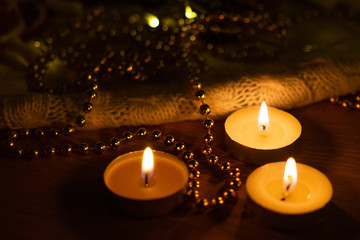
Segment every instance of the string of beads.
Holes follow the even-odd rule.
[[[56,37],[52,36],[42,43],[38,42],[33,43],[41,48],[43,55],[37,58],[34,64],[30,65],[29,81],[34,91],[44,91],[54,94],[63,94],[75,88],[76,90],[85,89],[86,94],[81,113],[75,120],[75,125],[69,125],[62,128],[51,128],[47,127],[34,129],[13,130],[9,131],[6,147],[14,156],[35,158],[40,157],[51,157],[56,154],[66,156],[73,153],[86,154],[90,152],[102,153],[110,149],[115,149],[121,146],[121,143],[131,141],[136,136],[142,137],[147,135],[147,129],[139,128],[135,133],[124,131],[121,137],[113,137],[106,143],[100,140],[93,145],[84,142],[74,145],[68,143],[47,146],[43,149],[32,147],[26,151],[14,142],[19,138],[30,136],[39,137],[48,136],[57,137],[61,135],[69,136],[73,134],[76,129],[86,125],[86,115],[93,110],[93,101],[95,101],[100,84],[114,77],[114,75],[121,76],[126,76],[136,80],[144,80],[148,77],[146,69],[140,67],[150,62],[152,68],[156,65],[155,69],[159,70],[164,69],[164,63],[150,60],[154,57],[150,54],[144,57],[124,50],[115,50],[110,45],[105,48],[106,56],[101,57],[97,65],[92,65],[90,60],[97,57],[86,52],[88,43],[80,42],[78,48],[70,47],[63,47],[56,53],[54,44]],[[210,106],[204,102],[205,94],[198,76],[204,66],[197,51],[190,52],[191,45],[182,43],[192,41],[193,31],[188,41],[185,40],[189,33],[186,29],[180,33],[176,31],[169,38],[168,44],[161,47],[164,43],[143,41],[141,45],[151,52],[160,48],[165,52],[169,51],[170,46],[178,46],[172,52],[171,57],[176,59],[175,66],[182,69],[186,67],[190,81],[196,91],[195,96],[200,102],[200,113],[205,116],[204,125],[206,132],[203,138],[205,146],[200,150],[206,157],[209,164],[216,167],[229,177],[228,186],[220,195],[210,200],[199,197],[200,173],[197,169],[199,162],[195,160],[193,151],[185,150],[184,142],[175,142],[174,136],[168,135],[164,136],[159,130],[152,131],[151,136],[153,140],[160,140],[167,146],[174,145],[174,150],[182,155],[182,158],[189,167],[190,174],[186,198],[196,203],[199,209],[203,210],[212,207],[222,205],[225,200],[233,201],[236,197],[235,191],[241,186],[240,171],[237,167],[232,169],[229,162],[220,163],[218,157],[212,153],[211,144],[214,140],[211,130],[215,122],[209,117],[210,111]],[[58,58],[69,66],[75,67],[80,73],[79,79],[70,83],[60,84],[54,88],[45,85],[48,63]],[[87,16],[85,22],[76,22],[73,26],[72,31],[76,29],[94,31],[90,22],[99,15],[100,11],[95,9],[92,14]],[[69,29],[61,29],[57,37],[62,40],[71,35]],[[115,35],[116,30],[112,29],[107,33],[100,33],[100,40],[106,40],[110,36]],[[174,41],[179,35],[181,39],[179,46]],[[140,35],[129,33],[135,37]],[[98,24],[95,31],[99,30]],[[85,71],[91,69],[90,73]]]

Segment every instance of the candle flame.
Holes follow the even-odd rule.
[[[284,174],[283,183],[283,188],[286,194],[287,194],[292,191],[295,187],[297,183],[297,171],[295,159],[293,157],[289,157],[286,163]]]
[[[158,18],[154,15],[149,13],[147,13],[144,15],[144,19],[145,18],[147,22],[150,27],[154,28],[158,27],[160,23]]]
[[[258,120],[258,126],[262,134],[264,134],[269,127],[269,118],[267,106],[265,102],[266,101],[263,101],[260,108]]]
[[[147,147],[144,151],[142,162],[141,176],[145,181],[145,185],[147,185],[147,181],[152,177],[154,170],[154,160],[153,153],[150,147]]]
[[[191,19],[193,19],[197,17],[197,13],[193,11],[192,11],[191,7],[187,5],[186,7],[185,5],[185,14],[186,18]]]

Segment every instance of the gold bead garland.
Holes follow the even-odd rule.
[[[47,63],[57,58],[64,60],[68,64],[73,64],[81,58],[90,60],[93,56],[86,53],[87,44],[82,42],[77,49],[71,47],[63,48],[57,53],[53,52],[55,36],[47,39],[42,47],[43,55],[37,58],[35,63],[30,66],[29,80],[35,91],[46,91],[52,94],[61,94],[70,90],[72,84],[79,87],[84,86],[87,88],[86,100],[83,105],[82,112],[75,120],[75,127],[69,125],[61,129],[51,128],[41,128],[26,130],[9,130],[8,139],[5,144],[13,156],[34,158],[41,157],[51,157],[56,154],[67,156],[73,153],[86,154],[91,151],[100,154],[108,150],[118,148],[122,144],[135,138],[133,136],[142,137],[147,136],[147,130],[143,128],[138,129],[135,134],[129,131],[124,131],[121,137],[112,137],[108,144],[102,141],[98,141],[95,145],[91,146],[86,143],[82,143],[74,145],[69,144],[55,145],[50,145],[42,149],[33,147],[25,152],[21,147],[15,144],[15,139],[26,136],[43,137],[44,135],[55,137],[62,135],[69,136],[74,132],[76,128],[85,126],[86,122],[86,114],[92,111],[93,107],[92,102],[95,100],[99,86],[99,79],[108,79],[116,71],[122,75],[129,73],[133,79],[138,79],[139,72],[134,71],[136,64],[140,65],[147,62],[146,58],[139,62],[129,61],[125,61],[129,56],[134,57],[132,54],[128,55],[121,49],[116,57],[116,51],[108,48],[106,57],[101,58],[98,65],[93,66],[87,61],[83,62],[79,67],[82,71],[90,67],[90,73],[84,73],[81,79],[71,84],[61,84],[54,88],[45,87],[44,78],[47,72]],[[205,97],[205,93],[202,89],[202,85],[198,78],[201,68],[201,58],[196,52],[190,53],[191,44],[180,48],[180,56],[185,63],[178,62],[180,67],[182,65],[187,66],[189,78],[192,85],[197,90],[196,97],[200,102],[200,113],[205,116],[204,125],[206,132],[203,138],[205,145],[202,149],[202,152],[207,158],[216,159],[212,165],[218,166],[218,170],[224,172],[229,178],[227,189],[221,195],[210,200],[199,197],[200,177],[200,173],[197,169],[200,163],[194,158],[194,154],[191,150],[186,150],[184,142],[175,142],[175,138],[170,135],[163,135],[161,131],[157,130],[152,131],[151,135],[152,139],[156,141],[160,140],[167,146],[174,146],[174,151],[181,154],[183,159],[189,167],[190,173],[187,193],[186,198],[196,203],[197,207],[202,210],[224,204],[224,199],[230,202],[236,198],[235,189],[239,189],[241,182],[239,178],[240,170],[236,168],[232,170],[237,172],[236,176],[231,173],[230,162],[218,163],[218,157],[212,153],[212,149],[210,145],[214,140],[211,130],[215,122],[209,117],[210,111],[210,106],[204,102]],[[82,26],[86,26],[81,30],[87,30],[91,29],[91,23],[80,23],[78,22],[74,24],[74,29],[78,29]],[[70,30],[67,29],[58,35],[60,39],[70,35]],[[186,30],[180,34],[182,38],[186,38]],[[101,35],[101,39],[108,39],[106,35]],[[98,12],[94,10],[94,16],[97,16]],[[159,47],[159,43],[156,43],[155,49]],[[194,56],[198,61],[194,61]],[[158,65],[160,70],[162,66]]]
[[[330,98],[329,102],[342,106],[343,108],[350,109],[355,109],[360,110],[360,92],[355,92],[357,93],[353,93],[338,97],[334,97]]]
[[[226,162],[214,166],[218,166],[217,171],[224,172],[228,179],[226,189],[220,194],[222,195],[209,200],[205,198],[200,198],[199,189],[201,184],[200,179],[200,171],[197,170],[199,163],[194,157],[193,152],[185,149],[185,145],[182,141],[175,142],[175,138],[171,135],[165,135],[159,130],[155,129],[149,134],[147,129],[143,128],[139,128],[135,133],[129,131],[125,131],[122,133],[122,137],[111,137],[108,144],[101,141],[96,142],[96,145],[90,146],[86,143],[77,144],[73,146],[70,144],[64,144],[60,146],[48,146],[44,149],[30,148],[26,156],[30,158],[45,157],[52,157],[56,154],[68,156],[74,153],[82,154],[86,154],[90,151],[100,154],[109,150],[115,150],[124,144],[134,139],[150,136],[153,141],[161,141],[166,146],[173,146],[173,152],[181,157],[188,167],[190,172],[188,185],[186,193],[186,199],[192,202],[196,203],[197,208],[200,210],[208,209],[210,207],[215,207],[224,204],[224,201],[233,202],[236,198],[235,190],[239,189],[241,185],[240,174],[240,170],[237,168],[230,169],[230,163]],[[19,147],[15,146],[13,140],[19,137],[16,131],[11,131],[11,137],[7,147],[12,150],[13,154],[17,157],[23,156],[23,150]],[[216,155],[210,155],[213,157]]]

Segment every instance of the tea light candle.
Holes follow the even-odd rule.
[[[321,172],[309,166],[298,163],[295,165],[294,159],[289,158],[288,163],[284,162],[279,162],[269,163],[258,168],[249,175],[246,184],[246,190],[248,195],[250,209],[255,216],[264,224],[275,228],[290,229],[304,228],[322,222],[326,216],[326,207],[331,199],[333,192],[332,186],[328,178]],[[292,168],[289,169],[289,161],[293,161]]]
[[[267,107],[265,102],[263,102],[260,108],[258,106],[241,109],[231,114],[225,121],[225,140],[228,151],[232,153],[234,157],[240,159],[245,162],[260,165],[280,159],[286,159],[289,155],[290,152],[295,152],[302,130],[301,124],[299,122],[294,116],[284,111],[271,107]]]
[[[104,181],[106,186],[110,191],[115,201],[114,202],[121,211],[129,215],[144,217],[150,217],[162,215],[170,211],[182,202],[185,189],[188,180],[189,174],[187,166],[175,156],[161,151],[153,151],[149,148],[144,151],[137,151],[128,153],[120,156],[111,162],[107,167],[104,173]]]

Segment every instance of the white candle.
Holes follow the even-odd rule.
[[[259,106],[255,106],[238,110],[230,115],[225,122],[225,139],[228,150],[237,158],[243,161],[255,164],[260,165],[273,161],[277,161],[280,159],[285,159],[289,156],[289,152],[293,153],[302,131],[301,125],[295,117],[284,111],[270,107],[265,108],[268,114],[261,114]]]
[[[106,186],[115,197],[117,206],[124,212],[130,215],[139,216],[155,216],[164,214],[170,211],[182,201],[183,194],[188,180],[189,174],[187,166],[175,156],[164,152],[157,151],[153,151],[153,174],[151,169],[148,169],[150,163],[143,163],[142,158],[145,151],[136,151],[119,156],[108,165],[104,173],[104,181]],[[148,184],[146,184],[145,178],[147,178]],[[145,168],[141,172],[142,166]]]
[[[321,212],[331,199],[333,192],[332,186],[328,178],[321,172],[307,165],[298,163],[296,165],[297,172],[292,174],[284,173],[286,162],[274,162],[261,166],[251,173],[247,179],[246,186],[246,190],[249,198],[259,207],[270,212],[274,222],[280,222],[285,226],[275,226],[279,228],[300,228],[309,224],[323,220],[324,215]],[[265,215],[257,213],[259,215]]]

